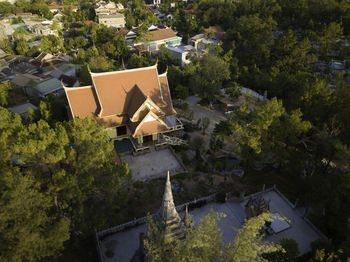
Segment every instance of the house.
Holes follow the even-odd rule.
[[[222,41],[223,39],[223,35],[224,37],[225,31],[219,26],[211,26],[209,27],[205,29],[204,29],[207,34],[213,34],[213,38],[219,41]]]
[[[40,77],[30,74],[17,74],[13,80],[11,81],[15,86],[15,88],[20,88],[27,94],[31,92],[27,90],[30,89],[35,85],[42,80]]]
[[[42,98],[46,97],[51,94],[56,95],[58,95],[64,92],[61,82],[57,79],[55,78],[51,78],[40,82],[33,86],[32,86],[30,90],[28,90],[29,95],[32,95],[37,96]]]
[[[332,71],[332,73],[338,73],[340,72],[345,73],[346,69],[345,71],[346,65],[346,61],[344,60],[345,61],[340,61],[334,60],[332,59],[329,63],[329,67]]]
[[[51,26],[50,25],[40,24],[35,24],[29,27],[29,31],[33,34],[37,36],[57,35],[57,33],[53,30],[51,30]]]
[[[103,24],[107,26],[108,27],[120,28],[124,28],[125,26],[125,19],[124,15],[119,13],[114,13],[116,14],[101,14],[97,15],[98,21],[99,24]]]
[[[124,6],[120,3],[115,4],[114,2],[109,2],[107,3],[103,1],[102,1],[98,3],[97,4],[95,9],[95,13],[96,15],[105,14],[113,14],[124,9]]]
[[[182,67],[183,66],[191,62],[188,58],[189,54],[193,49],[194,51],[194,47],[190,45],[183,45],[176,47],[172,46],[168,46],[167,48],[172,54],[172,59],[180,59]]]
[[[38,108],[37,107],[30,103],[25,103],[23,104],[8,108],[8,112],[9,111],[13,113],[21,115],[23,117],[27,117],[28,115],[28,109],[30,108],[34,110]]]
[[[154,29],[152,27],[150,31],[149,29],[149,37],[148,41],[137,43],[133,43],[133,44],[135,48],[143,51],[144,50],[151,52],[153,52],[158,51],[161,46],[178,46],[181,44],[182,38],[176,35],[176,33],[170,28],[164,28],[160,29],[158,28]]]
[[[149,67],[102,73],[91,73],[93,85],[84,87],[64,88],[69,104],[71,114],[73,118],[77,117],[82,118],[89,117],[97,120],[97,122],[104,126],[109,135],[110,139],[115,140],[129,139],[133,144],[135,151],[142,150],[145,144],[160,143],[165,140],[164,133],[170,133],[179,130],[183,128],[182,123],[176,118],[176,112],[173,107],[167,79],[167,73],[159,75],[156,65]]]
[[[71,77],[75,77],[77,69],[75,65],[74,65],[63,63],[63,64],[56,67],[56,69],[50,72],[49,71],[49,75],[58,79],[63,75],[69,76]]]
[[[63,11],[65,9],[70,9],[74,12],[76,12],[78,8],[76,7],[78,6],[70,5],[50,5],[52,6],[48,6],[49,11],[53,13],[55,13],[59,11]]]
[[[217,45],[221,45],[221,41],[215,37],[215,35],[214,34],[212,38],[209,34],[198,34],[188,39],[188,44],[193,46],[197,51],[202,52],[215,52],[215,50],[213,50],[213,46]]]
[[[62,16],[65,16],[62,11],[58,11],[53,17],[55,18],[53,19],[60,20],[64,17]]]

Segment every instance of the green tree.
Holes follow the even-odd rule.
[[[227,215],[210,211],[208,215],[201,219],[198,225],[194,228],[190,215],[185,222],[185,234],[186,238],[184,240],[174,239],[170,241],[165,241],[163,233],[159,231],[157,223],[149,219],[147,225],[147,237],[144,243],[147,257],[151,262],[162,261],[170,262],[175,261],[199,261],[197,262],[224,261],[266,261],[261,258],[261,254],[283,250],[280,246],[262,240],[263,236],[260,234],[260,230],[266,222],[271,220],[269,213],[264,214],[246,221],[242,228],[238,232],[233,243],[229,244],[225,246],[222,239],[222,234],[218,226],[218,220]]]
[[[329,24],[324,26],[320,34],[319,38],[321,42],[320,51],[324,54],[326,54],[335,49],[337,45],[337,42],[343,38],[343,29],[341,24],[339,23],[333,22]]]
[[[239,17],[232,27],[227,31],[225,45],[226,50],[234,49],[234,57],[237,57],[241,66],[246,66],[251,67],[255,65],[258,67],[267,65],[270,53],[268,46],[272,44],[273,38],[272,31],[276,28],[277,24],[275,20],[271,17],[265,18],[264,19],[260,18],[258,14]]]
[[[22,131],[24,127],[21,122],[21,116],[8,112],[5,108],[0,108],[0,137],[1,151],[0,170],[1,174],[0,181],[0,208],[4,211],[0,215],[0,240],[2,244],[2,251],[0,254],[0,260],[17,261],[37,261],[47,257],[56,257],[63,249],[63,244],[69,237],[70,219],[58,216],[56,212],[52,212],[53,203],[47,193],[42,191],[42,184],[35,179],[33,173],[41,170],[32,169],[32,172],[26,172],[15,165],[17,163],[24,163],[20,159],[25,159],[24,155],[17,153],[16,149],[18,146],[18,134]]]
[[[7,100],[9,93],[9,91],[13,89],[13,86],[11,82],[2,82],[4,83],[0,84],[0,105],[2,106],[6,106],[7,104]]]
[[[92,72],[105,72],[113,70],[114,68],[113,62],[106,57],[102,56],[98,56],[96,57],[92,57],[90,58],[88,63],[90,68]]]
[[[148,66],[150,65],[150,61],[145,57],[143,56],[139,56],[136,54],[132,54],[129,60],[128,61],[128,68],[138,68]]]
[[[15,49],[17,53],[17,54],[22,55],[26,55],[30,51],[30,47],[28,43],[23,39],[19,39],[15,41]]]
[[[226,248],[225,257],[225,262],[248,261],[268,261],[259,257],[263,254],[268,253],[275,252],[283,249],[281,246],[262,240],[264,235],[260,234],[260,229],[265,225],[266,221],[271,221],[271,213],[264,213],[260,215],[247,220],[243,226],[238,232],[233,242],[228,244]]]
[[[229,79],[230,75],[229,68],[228,64],[218,57],[209,54],[205,54],[200,60],[195,73],[191,80],[191,86],[193,86],[195,92],[199,94],[203,98],[207,99],[210,101],[214,101],[216,96],[220,93],[220,90],[224,81]]]

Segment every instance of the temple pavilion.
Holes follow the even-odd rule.
[[[64,89],[69,103],[70,113],[72,118],[82,118],[89,117],[97,120],[97,122],[104,126],[109,135],[112,140],[121,140],[129,137],[135,148],[140,148],[143,144],[151,142],[160,143],[166,141],[170,142],[175,140],[169,139],[169,134],[183,128],[182,124],[177,118],[173,106],[166,73],[158,75],[157,64],[149,67],[110,72],[98,73],[91,73],[92,85],[88,86],[70,88],[65,86]]]

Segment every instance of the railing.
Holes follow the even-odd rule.
[[[98,234],[96,230],[96,228],[94,228],[94,235],[96,247],[97,251],[98,250],[97,254],[98,252],[97,257],[98,255],[98,261],[101,262],[103,261],[102,254],[101,244]]]
[[[148,216],[144,216],[144,217],[139,218],[110,228],[105,230],[100,231],[96,233],[98,240],[112,234],[122,231],[124,231],[130,228],[146,223]],[[189,209],[192,210],[214,200],[216,194],[213,194],[208,196],[197,199],[195,199],[192,201],[187,202],[180,205],[176,206],[176,210],[179,212],[184,210],[187,205]],[[157,214],[153,214],[149,216],[152,218]]]

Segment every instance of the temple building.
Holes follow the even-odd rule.
[[[148,230],[147,221],[151,217],[160,231],[165,237],[165,241],[170,242],[173,238],[181,239],[185,239],[186,228],[190,226],[196,227],[202,218],[212,211],[226,214],[218,223],[222,236],[222,240],[226,245],[233,242],[237,234],[237,230],[242,227],[245,221],[251,217],[246,211],[247,206],[259,207],[255,212],[259,212],[268,208],[273,217],[268,227],[264,226],[262,229],[265,233],[265,240],[278,244],[282,239],[291,238],[298,242],[300,254],[302,255],[310,251],[310,244],[314,241],[325,237],[322,233],[305,218],[302,215],[303,208],[296,207],[275,187],[250,195],[246,196],[240,201],[215,202],[215,195],[213,195],[185,203],[181,205],[175,206],[174,203],[169,174],[168,172],[163,198],[159,210],[154,214],[136,219],[130,221],[101,231],[95,231],[95,238],[99,262],[142,262],[147,261],[144,244],[145,238],[152,237],[152,233],[147,235]],[[187,206],[191,211],[191,216],[188,216]],[[264,201],[265,197],[270,201]]]
[[[104,126],[111,140],[122,140],[126,138],[130,139],[135,149],[142,149],[143,144],[151,142],[160,144],[175,140],[169,139],[169,133],[183,129],[183,124],[176,118],[176,112],[173,107],[167,77],[167,73],[162,74],[158,74],[157,65],[148,67],[111,72],[99,73],[91,73],[92,82],[92,86],[76,87],[72,88],[64,87],[69,104],[70,111],[72,118],[80,118],[91,117]]]

